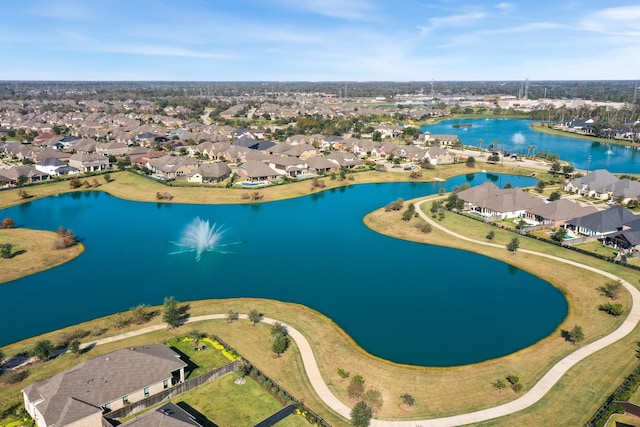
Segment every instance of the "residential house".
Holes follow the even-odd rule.
[[[325,157],[319,156],[311,156],[306,161],[310,173],[326,173],[330,171],[338,168],[337,164],[331,161]]]
[[[363,166],[363,162],[355,155],[353,153],[341,152],[331,152],[326,158],[341,168],[352,169]]]
[[[109,162],[108,158],[102,155],[93,153],[77,153],[70,156],[69,165],[75,167],[83,173],[89,172],[100,171],[109,168]]]
[[[222,162],[217,162],[213,163],[202,163],[192,175],[187,178],[188,182],[207,183],[216,183],[224,180],[230,176],[232,172],[228,165]]]
[[[156,394],[178,382],[184,381],[184,369],[187,365],[174,351],[163,345],[155,344],[147,346],[125,348],[85,361],[70,369],[47,379],[39,381],[26,387],[22,391],[26,410],[39,427],[63,427],[67,426],[100,427],[104,425],[103,414],[139,401]]]
[[[622,206],[617,205],[608,209],[596,212],[595,213],[566,221],[565,227],[583,235],[603,237],[624,230],[626,224],[636,221],[640,218]]]
[[[611,198],[620,203],[625,204],[632,200],[640,199],[640,182],[628,179],[629,178],[623,178],[614,184],[612,193],[611,194]]]
[[[252,182],[265,182],[269,181],[274,180],[280,177],[280,174],[261,161],[248,161],[242,165],[241,169],[241,173],[245,176],[247,181]]]
[[[456,144],[459,140],[457,135],[451,134],[432,134],[429,132],[425,132],[422,137],[423,141],[428,145],[432,145],[435,143],[439,143],[440,146],[446,147],[450,147]]]
[[[34,165],[37,170],[44,173],[48,174],[52,176],[69,175],[77,174],[80,172],[76,167],[70,166],[65,162],[57,158],[45,158]]]
[[[565,191],[573,192],[585,196],[601,199],[607,199],[613,191],[614,186],[618,181],[619,179],[605,169],[597,169],[580,178],[575,178],[565,185]]]
[[[268,166],[279,173],[290,177],[294,177],[308,173],[308,164],[304,161],[297,157],[287,156],[271,156],[267,162]]]
[[[620,249],[621,254],[630,257],[636,257],[640,256],[640,218],[626,223],[622,230],[613,233],[605,237],[605,243]]]
[[[527,217],[541,224],[549,225],[551,227],[558,227],[563,225],[566,221],[598,212],[597,208],[593,206],[582,206],[572,201],[565,199],[559,199],[554,201],[535,206],[531,208],[527,211]]]
[[[303,160],[308,158],[317,154],[317,149],[309,144],[304,143],[302,144],[295,145],[290,149],[281,153],[288,156],[298,157]]]
[[[20,166],[13,166],[7,169],[0,169],[0,176],[6,184],[4,185],[17,185],[21,176],[25,176],[27,184],[28,183],[50,180],[50,175],[29,166],[22,165]]]
[[[426,150],[426,158],[432,165],[453,164],[455,159],[448,151],[442,148],[438,147],[431,147]]]
[[[183,176],[190,176],[197,170],[200,165],[197,161],[187,156],[179,156],[163,155],[165,156],[151,159],[147,162],[146,167],[150,169],[153,172],[158,174],[167,179],[176,179]]]
[[[129,148],[126,143],[116,142],[111,142],[107,143],[100,143],[95,146],[96,153],[101,154],[107,156],[113,155],[114,156],[123,156],[129,152]]]
[[[486,182],[480,185],[458,192],[458,198],[465,202],[465,209],[477,212],[486,217],[498,217],[502,219],[513,218],[520,218],[525,217],[527,212],[545,203],[539,198],[530,196],[529,194],[521,189],[516,187],[505,189],[501,189],[491,182]]]

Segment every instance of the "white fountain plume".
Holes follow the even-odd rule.
[[[196,252],[196,261],[200,261],[202,253],[206,251],[224,253],[229,253],[221,249],[231,244],[219,244],[223,235],[223,231],[222,227],[216,227],[215,222],[211,225],[208,220],[204,220],[197,216],[192,222],[185,227],[179,242],[171,242],[175,245],[183,249],[172,254],[187,252]]]
[[[515,144],[524,144],[526,141],[526,137],[519,131],[514,134],[511,139],[511,142]]]

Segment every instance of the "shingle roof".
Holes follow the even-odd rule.
[[[536,207],[540,206],[545,203],[541,199],[531,196],[517,187],[502,190],[490,182],[464,190],[458,193],[458,197],[463,200],[484,208],[490,209],[496,212],[512,212],[520,210],[530,210]]]
[[[99,407],[150,385],[158,383],[170,377],[171,373],[187,366],[172,350],[163,345],[155,344],[154,345],[122,349],[86,361],[69,370],[26,387],[23,391],[31,402],[44,399],[37,407],[48,425],[65,425],[74,420],[79,420],[95,412]]]
[[[564,199],[560,199],[552,202],[543,204],[529,209],[529,212],[551,221],[560,221],[577,218],[597,212],[599,210],[593,206],[581,206],[571,201]]]
[[[635,215],[622,206],[617,205],[605,210],[601,211],[585,216],[567,221],[568,224],[578,227],[582,227],[598,233],[605,234],[621,230],[625,224],[640,219]]]

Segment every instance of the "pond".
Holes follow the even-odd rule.
[[[487,174],[467,174],[442,183],[394,183],[355,185],[284,201],[247,205],[192,205],[141,203],[122,200],[101,192],[72,193],[42,199],[1,211],[2,217],[14,217],[17,226],[53,230],[61,226],[73,230],[86,246],[86,251],[71,263],[0,286],[0,299],[5,302],[2,315],[13,325],[0,331],[0,345],[76,323],[128,309],[140,303],[161,304],[164,297],[173,295],[180,301],[214,298],[261,297],[304,304],[330,317],[367,351],[388,360],[418,365],[447,366],[471,363],[505,355],[534,343],[551,333],[567,315],[567,304],[562,294],[543,280],[507,264],[474,253],[398,240],[375,233],[364,226],[362,216],[401,197],[405,200],[438,192],[441,187],[447,191],[466,182],[475,185],[491,180],[500,185],[526,186],[536,184],[532,178]],[[185,227],[197,217],[214,222],[225,230],[221,242],[230,253],[205,252],[198,263],[193,253],[171,254]]]
[[[574,167],[585,170],[606,169],[613,173],[640,173],[640,145],[634,147],[603,143],[542,133],[532,130],[530,125],[533,121],[514,119],[461,119],[457,120],[448,120],[432,125],[423,126],[422,130],[437,134],[457,134],[462,144],[477,147],[482,139],[481,148],[487,148],[492,141],[498,141],[502,143],[503,151],[521,154],[529,154],[538,153],[545,150],[552,154],[557,154],[560,159],[571,162]],[[471,123],[471,126],[454,128],[455,124]]]

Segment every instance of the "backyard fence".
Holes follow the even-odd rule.
[[[163,401],[171,398],[225,375],[237,370],[242,362],[236,361],[220,367],[208,372],[195,378],[186,381],[166,390],[142,400],[105,414],[105,418],[115,420],[127,417],[151,407]]]

